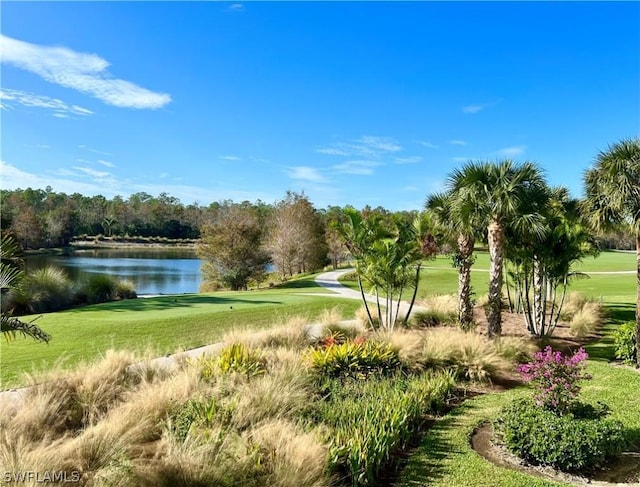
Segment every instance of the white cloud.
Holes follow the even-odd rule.
[[[463,140],[454,139],[448,141],[448,144],[452,145],[465,146],[469,144],[467,142]]]
[[[398,144],[396,140],[390,137],[370,136],[363,136],[357,139],[346,142],[334,143],[327,147],[317,148],[317,152],[329,155],[349,157],[378,158],[401,151],[404,148]]]
[[[102,179],[111,176],[111,173],[104,171],[99,171],[89,168],[77,166],[74,166],[73,169],[75,169],[90,176],[100,179]]]
[[[229,11],[236,12],[243,11],[245,8],[243,4],[239,3],[235,3],[231,5],[228,8]]]
[[[113,155],[111,153],[103,151],[88,147],[85,145],[79,145],[78,147],[82,149],[87,150],[94,153],[107,156]]]
[[[241,159],[240,157],[232,155],[226,155],[222,156],[219,156],[219,159],[227,161],[240,161]]]
[[[70,114],[86,116],[95,113],[90,110],[76,105],[70,105],[59,99],[12,89],[0,89],[0,98],[4,109],[11,109],[14,107],[8,101],[32,108],[40,108],[54,110],[53,116],[61,118],[68,118]]]
[[[424,147],[433,149],[437,149],[439,146],[427,141],[418,140],[417,143]]]
[[[347,156],[350,155],[350,152],[346,150],[333,147],[328,147],[326,148],[321,148],[317,149],[317,152],[329,155],[343,156]]]
[[[484,104],[474,104],[472,105],[468,105],[461,108],[462,112],[468,114],[474,114],[478,113],[486,108],[487,108],[488,105]]]
[[[413,164],[421,162],[423,158],[420,156],[410,156],[408,157],[399,157],[394,159],[395,164]]]
[[[107,69],[109,63],[98,55],[78,52],[62,47],[52,47],[33,44],[8,37],[0,34],[0,47],[2,51],[2,62],[9,64],[36,74],[49,82],[85,93],[113,106],[140,109],[155,109],[163,107],[171,101],[170,95],[151,91],[128,81],[111,77]]]
[[[306,166],[295,166],[288,169],[288,174],[291,179],[320,183],[327,182],[327,180],[324,176],[319,173],[317,169],[312,167]]]
[[[96,161],[97,163],[102,165],[106,167],[113,168],[115,167],[115,164],[112,162],[100,159]]]
[[[341,164],[333,165],[333,169],[341,173],[347,174],[358,175],[369,175],[373,174],[374,168],[381,165],[381,163],[376,161],[364,160],[353,160],[351,161],[347,161]]]
[[[514,146],[506,147],[497,151],[497,154],[503,156],[508,157],[512,157],[520,155],[524,153],[527,147],[528,146],[522,145],[518,145],[520,146]]]

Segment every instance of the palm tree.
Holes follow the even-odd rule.
[[[438,225],[444,232],[449,240],[454,240],[457,249],[453,256],[453,264],[458,270],[458,322],[463,330],[469,330],[473,323],[473,314],[472,291],[470,280],[471,274],[471,267],[475,260],[473,254],[476,236],[479,227],[474,207],[462,204],[464,202],[456,198],[457,194],[451,191],[446,193],[435,193],[428,198],[425,206],[434,217]]]
[[[636,361],[640,367],[640,138],[622,140],[609,146],[608,150],[602,151],[597,155],[594,167],[586,171],[584,176],[585,192],[584,206],[592,224],[599,230],[629,224],[636,233],[637,273],[636,324]]]
[[[0,293],[3,295],[19,285],[23,275],[21,268],[22,260],[20,256],[20,247],[11,236],[3,235],[0,239]],[[11,310],[7,311],[3,310],[0,316],[0,332],[8,341],[19,333],[26,337],[30,337],[38,341],[48,342],[51,336],[32,323],[33,321],[26,323],[11,315]]]
[[[528,162],[518,165],[509,159],[494,163],[484,162],[470,162],[453,173],[449,178],[449,190],[456,195],[457,205],[467,208],[475,208],[486,225],[490,259],[490,269],[488,327],[489,338],[498,337],[501,333],[501,320],[504,238],[506,225],[528,227],[534,230],[539,227],[540,219],[537,208],[540,195],[544,194],[545,183],[541,172],[534,163]]]
[[[434,240],[430,232],[432,226],[428,215],[418,216],[413,222],[400,217],[393,217],[389,223],[389,228],[385,228],[380,215],[371,214],[364,218],[361,213],[352,208],[345,208],[345,222],[335,224],[335,228],[341,236],[354,259],[360,290],[371,327],[375,326],[363,287],[363,281],[370,284],[375,295],[378,314],[381,327],[392,330],[399,318],[401,301],[404,292],[413,288],[411,301],[402,323],[406,324],[415,302],[420,275],[421,263],[423,259],[432,257],[436,251]],[[382,314],[381,292],[384,296],[385,310],[384,318]]]

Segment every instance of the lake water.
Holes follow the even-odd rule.
[[[201,264],[194,251],[189,249],[93,249],[89,250],[76,250],[70,255],[29,255],[26,260],[27,271],[47,266],[54,266],[63,269],[73,281],[78,282],[86,279],[94,274],[106,274],[119,278],[133,281],[137,294],[164,294],[197,293],[201,282],[200,268]]]

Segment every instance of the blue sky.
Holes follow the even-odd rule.
[[[610,143],[640,133],[640,4],[636,2],[471,2],[315,2],[1,2],[2,42],[0,188],[51,187],[58,192],[128,196],[141,190],[155,196],[164,191],[186,203],[206,204],[223,199],[275,202],[288,190],[305,191],[316,205],[383,206],[391,210],[420,209],[429,193],[440,189],[449,172],[467,160],[509,158],[539,162],[551,184],[566,184],[576,197],[581,194],[581,174]]]

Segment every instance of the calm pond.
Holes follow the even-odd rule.
[[[63,269],[73,281],[78,282],[86,279],[93,274],[107,274],[122,279],[134,281],[136,291],[139,295],[150,294],[164,294],[197,293],[201,282],[200,270],[201,262],[192,249],[80,249],[69,255],[33,255],[26,258],[27,271],[48,266],[53,266]]]

